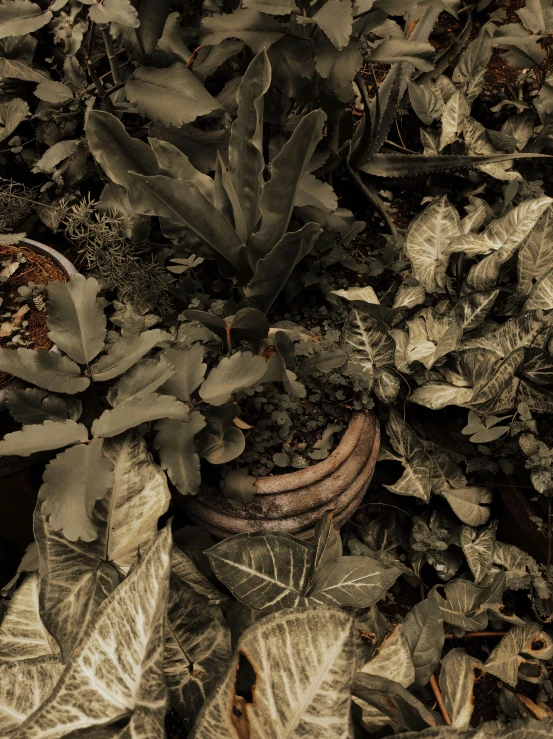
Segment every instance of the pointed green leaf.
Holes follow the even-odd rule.
[[[360,608],[367,608],[380,600],[386,592],[397,579],[401,573],[397,568],[387,567],[370,558],[362,556],[348,556],[338,558],[330,561],[316,573],[312,586],[308,594],[310,601],[327,605],[346,606]]]
[[[426,709],[425,705],[398,683],[381,676],[357,672],[352,688],[352,694],[357,698],[362,700],[386,715],[396,723],[408,730],[419,731],[436,724],[436,720],[430,710]]]
[[[486,628],[488,621],[487,615],[479,607],[484,604],[491,603],[502,604],[502,597],[505,586],[505,574],[501,572],[496,574],[492,583],[485,587],[476,585],[468,580],[462,579],[452,580],[442,586],[435,586],[429,594],[428,598],[436,601],[441,608],[443,620],[466,631],[479,631]],[[444,595],[439,591],[443,589]]]
[[[442,662],[439,683],[443,696],[444,704],[451,719],[451,725],[460,729],[469,728],[474,706],[474,687],[476,678],[474,670],[482,668],[482,663],[477,659],[467,654],[464,649],[456,648],[446,654]]]
[[[67,283],[53,282],[48,284],[47,322],[49,330],[49,338],[65,353],[72,359],[81,364],[88,364],[103,348],[106,332],[106,318],[97,297],[100,287],[96,279],[74,274]]]
[[[523,295],[529,295],[535,283],[544,277],[550,272],[553,258],[553,208],[549,207],[543,214],[519,250],[518,261],[518,276],[517,293]]]
[[[339,52],[349,43],[352,32],[353,16],[353,9],[351,3],[347,0],[328,0],[313,14],[312,19],[331,41]]]
[[[470,568],[474,576],[475,584],[479,584],[487,575],[493,562],[496,538],[496,533],[498,522],[493,520],[488,527],[480,531],[465,525],[461,529],[460,543]]]
[[[488,659],[484,664],[485,670],[513,687],[517,685],[519,667],[525,662],[535,660],[547,660],[553,658],[553,641],[547,633],[541,630],[540,625],[531,623],[523,626],[514,626],[492,651]]]
[[[488,489],[483,487],[472,486],[461,488],[451,488],[440,491],[449,503],[452,509],[462,522],[471,526],[479,526],[485,524],[489,519],[490,513],[489,509],[484,505],[492,502],[493,497],[491,493]]]
[[[384,485],[385,488],[396,494],[418,497],[428,503],[431,493],[431,461],[423,446],[417,437],[398,412],[392,409],[386,426],[386,430],[394,449],[401,457],[401,462],[404,468],[404,472],[401,478],[392,485]]]
[[[408,643],[415,670],[415,681],[412,687],[416,690],[421,689],[427,683],[434,673],[440,660],[445,639],[443,621],[440,608],[436,602],[427,599],[415,605],[407,615],[402,625],[404,634]]]
[[[40,349],[36,350],[28,349],[0,349],[0,371],[13,375],[25,381],[50,391],[70,394],[74,394],[85,390],[89,384],[89,379],[81,376],[81,371],[78,365],[67,357],[63,357],[55,353]]]
[[[415,670],[409,646],[402,625],[398,624],[386,637],[380,646],[377,653],[364,665],[359,669],[363,673],[381,676],[393,680],[406,688],[412,685],[415,679]]]
[[[227,38],[238,38],[244,41],[256,54],[266,49],[285,35],[286,31],[285,27],[264,13],[252,9],[240,8],[229,14],[215,14],[203,19],[200,30],[200,42],[204,45],[216,45]]]
[[[444,106],[441,120],[442,124],[442,128],[439,145],[439,152],[446,146],[457,140],[458,134],[462,131],[464,119],[470,112],[470,107],[465,97],[459,89],[447,100]]]

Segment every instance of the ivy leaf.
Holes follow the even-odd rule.
[[[40,609],[43,622],[59,643],[62,650],[62,656],[65,662],[80,641],[99,605],[121,582],[123,575],[137,560],[138,552],[146,550],[157,536],[158,520],[169,507],[170,495],[165,474],[151,459],[143,439],[135,434],[130,433],[104,442],[104,455],[113,468],[113,482],[104,498],[98,501],[94,509],[94,521],[98,534],[94,541],[69,542],[64,536],[52,530],[42,513],[40,502],[35,512],[34,531],[39,550],[41,575]]]
[[[33,424],[24,426],[21,430],[6,434],[0,442],[0,456],[16,455],[21,456],[28,456],[37,452],[46,451],[88,441],[88,431],[83,424],[79,424],[72,420],[60,421],[47,421],[41,424]]]
[[[284,739],[300,729],[306,738],[320,736],[320,725],[324,725],[325,739],[342,739],[350,734],[350,689],[355,669],[354,622],[349,615],[336,609],[319,607],[315,609],[288,609],[265,617],[246,630],[238,643],[237,650],[218,691],[213,692],[200,712],[189,739],[226,739],[236,733],[236,716],[233,706],[239,705],[241,713],[240,722],[246,731],[255,726],[268,725],[274,739]],[[239,660],[246,660],[255,672],[255,702],[250,703],[236,693],[236,677]]]
[[[490,513],[489,509],[484,505],[492,502],[493,498],[491,493],[487,488],[475,486],[461,488],[452,488],[441,490],[441,494],[445,497],[454,512],[462,522],[471,526],[479,526],[487,523]]]
[[[207,378],[202,384],[199,391],[200,397],[206,402],[214,406],[221,406],[230,400],[231,396],[235,393],[258,385],[267,371],[267,363],[264,357],[254,355],[250,352],[237,352],[230,357],[223,357],[218,365],[212,369]]]
[[[47,323],[49,330],[49,337],[68,357],[81,364],[88,364],[103,348],[106,332],[106,318],[97,297],[100,287],[96,279],[74,274],[67,283],[49,282],[48,289]]]
[[[495,549],[497,525],[498,521],[492,521],[488,527],[480,531],[468,526],[464,525],[461,531],[460,540],[461,546],[474,577],[475,584],[480,584],[485,578],[488,573],[493,562]]]
[[[77,725],[80,729],[112,723],[121,717],[122,712],[131,713],[128,729],[129,736],[162,736],[166,707],[166,687],[160,676],[163,669],[164,632],[170,563],[171,541],[170,529],[165,528],[129,576],[100,606],[93,621],[87,628],[78,649],[74,652],[55,688],[48,698],[18,729],[18,739],[31,739],[52,730],[53,725],[59,737],[70,734]]]
[[[141,66],[136,68],[132,76],[126,83],[125,88],[129,101],[137,106],[140,113],[161,125],[179,127],[220,108],[219,102],[213,98],[194,74],[183,62],[178,61],[168,68],[158,69],[154,67]]]
[[[8,736],[17,729],[21,722],[36,711],[48,697],[57,683],[62,673],[63,669],[58,657],[45,656],[40,658],[0,664],[0,729],[4,736]]]
[[[101,3],[92,2],[89,12],[89,17],[91,21],[99,24],[114,23],[124,27],[138,28],[140,24],[138,13],[132,4],[130,0],[102,0]]]
[[[318,11],[313,14],[312,21],[323,31],[333,44],[339,52],[349,43],[352,32],[353,20],[353,8],[350,0],[327,0]]]
[[[185,402],[189,402],[192,394],[200,385],[204,378],[207,365],[203,362],[204,354],[204,348],[199,342],[186,350],[181,350],[170,348],[164,350],[163,355],[171,364],[175,369],[175,374],[165,382],[162,388],[165,392],[175,396],[178,399]]]
[[[517,293],[521,295],[529,295],[536,282],[543,278],[550,272],[553,256],[553,208],[549,207],[543,214],[519,250],[518,261],[518,276]]]
[[[13,375],[25,381],[50,391],[71,394],[76,394],[86,389],[89,384],[89,379],[81,376],[81,371],[78,365],[68,358],[42,349],[33,350],[29,349],[0,349],[0,371]]]
[[[311,546],[288,534],[259,532],[252,534],[241,534],[230,537],[207,550],[206,554],[216,576],[232,593],[238,600],[253,609],[270,612],[285,608],[304,605],[308,602],[304,595],[313,550]]]
[[[158,449],[162,468],[167,471],[171,481],[182,495],[192,495],[197,493],[201,482],[200,463],[199,456],[196,449],[195,437],[206,425],[203,415],[193,410],[188,421],[184,422],[179,420],[165,419],[158,422],[155,427],[156,431],[155,448]]]
[[[492,651],[488,659],[484,664],[485,670],[509,685],[515,687],[519,678],[519,667],[526,662],[532,663],[536,660],[550,660],[553,656],[553,639],[537,625],[532,623],[513,627]]]
[[[110,410],[104,411],[100,417],[92,423],[92,435],[96,437],[111,437],[122,433],[143,423],[164,418],[170,418],[183,421],[188,419],[190,411],[188,406],[172,397],[155,393],[120,403]]]
[[[51,10],[43,11],[39,5],[28,0],[11,0],[0,5],[0,38],[19,36],[24,36],[34,32],[50,22],[53,16]]]
[[[463,729],[469,727],[474,707],[474,698],[473,694],[476,677],[473,670],[482,668],[482,663],[477,659],[467,654],[464,649],[457,648],[450,651],[443,659],[439,679],[439,683],[443,696],[444,704],[451,718],[451,726]]]
[[[39,424],[45,421],[64,421],[69,418],[75,421],[79,418],[82,407],[81,403],[78,399],[72,398],[63,399],[59,396],[50,394],[43,390],[36,388],[19,388],[12,385],[6,389],[5,398],[6,405],[13,419],[22,424]]]
[[[313,584],[308,593],[309,599],[313,602],[329,605],[335,605],[359,608],[367,608],[380,600],[384,594],[402,573],[398,569],[384,566],[375,560],[362,556],[348,556],[338,558],[330,561],[315,574]]]
[[[401,462],[404,468],[403,476],[393,485],[383,485],[389,491],[399,495],[407,495],[420,498],[428,503],[431,493],[431,461],[422,444],[412,430],[404,421],[397,411],[391,409],[386,429],[392,445],[397,454],[401,456]]]
[[[175,368],[166,360],[165,356],[162,355],[154,359],[144,359],[140,361],[126,372],[115,385],[110,388],[107,395],[108,400],[112,406],[119,403],[142,397],[156,391],[175,374]]]
[[[228,664],[232,654],[229,628],[225,624],[220,607],[210,602],[199,594],[172,570],[170,580],[165,641],[164,670],[172,703],[185,724],[185,728],[189,729],[210,690],[218,681]]]
[[[92,379],[97,382],[110,380],[124,373],[157,345],[170,339],[170,335],[159,329],[143,331],[137,337],[119,338],[112,346],[107,354],[102,356],[91,368]]]
[[[49,633],[42,622],[39,611],[40,575],[36,572],[26,577],[9,602],[0,627],[0,663],[34,659],[42,657],[57,657],[59,653],[58,645]],[[3,709],[0,702],[0,717]]]
[[[434,673],[440,660],[445,639],[441,610],[436,602],[427,599],[415,605],[407,615],[402,623],[403,631],[409,647],[415,671],[415,680],[412,686],[413,690],[420,690],[429,680]]]
[[[405,250],[413,268],[414,275],[427,291],[432,293],[444,291],[445,275],[449,259],[446,248],[453,239],[461,234],[460,216],[445,196],[440,200],[431,204],[411,222],[405,241]]]
[[[38,493],[39,500],[43,501],[42,512],[48,519],[53,531],[61,531],[70,542],[79,539],[91,541],[97,537],[98,533],[92,513],[97,500],[104,497],[113,481],[113,465],[102,453],[103,439],[94,439],[88,444],[80,444],[64,451],[48,464],[43,475],[43,483]]]
[[[430,726],[435,726],[436,722],[432,712],[425,707],[423,703],[414,696],[399,683],[381,676],[357,672],[352,687],[352,695],[368,704],[382,713],[407,730],[420,731]]]
[[[216,45],[227,38],[238,38],[243,41],[256,53],[268,48],[285,35],[285,28],[268,15],[252,9],[241,8],[229,14],[215,14],[202,20],[200,31],[200,44],[205,45]]]

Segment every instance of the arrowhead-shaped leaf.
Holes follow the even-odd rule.
[[[476,676],[473,670],[482,668],[482,663],[477,659],[467,654],[464,649],[456,648],[446,654],[442,662],[439,683],[443,696],[444,704],[450,716],[452,726],[465,729],[469,727],[474,707],[474,698],[473,693]]]
[[[530,623],[523,626],[514,626],[492,651],[488,659],[484,664],[485,670],[513,687],[517,685],[519,668],[525,661],[540,660],[547,660],[553,658],[553,641],[549,635],[541,630],[539,625]]]
[[[382,565],[376,560],[362,556],[349,556],[338,558],[330,561],[316,573],[313,584],[308,594],[310,600],[322,604],[366,608],[379,601],[401,574],[400,570]]]

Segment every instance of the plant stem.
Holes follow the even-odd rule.
[[[107,26],[102,26],[101,31],[111,72],[112,78],[114,85],[118,85],[123,81],[118,67],[116,61],[117,54],[115,53],[112,40]]]
[[[479,632],[472,632],[464,634],[461,638],[465,639],[468,638],[492,637],[501,638],[509,632],[503,631],[481,631]],[[445,637],[447,639],[454,639],[459,638],[452,634],[446,634]]]
[[[115,115],[115,108],[107,93],[102,81],[93,66],[89,56],[83,52],[78,54],[80,60],[95,86],[98,94],[105,106],[107,111]]]
[[[452,721],[450,716],[443,702],[442,694],[434,674],[430,679],[429,684],[433,692],[438,706],[443,717],[444,721],[447,725],[451,725]]]
[[[373,186],[363,182],[357,172],[348,164],[348,170],[353,180],[363,195],[373,207],[384,221],[393,237],[397,240],[397,230],[385,208],[383,202]]]

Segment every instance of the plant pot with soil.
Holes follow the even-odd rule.
[[[60,352],[48,336],[45,307],[47,292],[47,282],[65,282],[78,271],[69,260],[53,248],[31,239],[22,239],[14,244],[0,246],[0,348],[14,348],[45,349],[56,352]],[[0,372],[0,410],[5,408],[6,389],[13,381],[13,376],[6,372]]]

